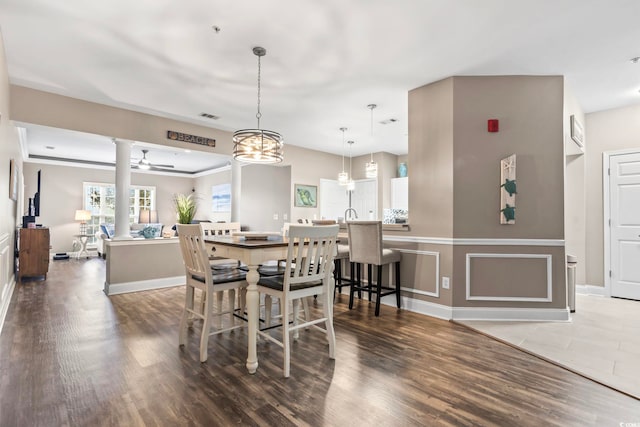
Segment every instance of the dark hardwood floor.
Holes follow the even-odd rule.
[[[325,426],[601,426],[640,425],[640,402],[453,323],[383,306],[380,317],[374,317],[374,305],[360,300],[353,311],[347,309],[348,298],[343,294],[335,305],[336,361],[329,360],[325,337],[316,331],[302,331],[299,341],[293,345],[290,379],[282,378],[282,349],[264,340],[258,342],[259,369],[254,376],[246,372],[246,329],[210,337],[208,362],[203,364],[198,361],[198,323],[194,327],[188,347],[180,349],[177,344],[177,333],[184,288],[180,287],[108,297],[103,294],[104,260],[53,261],[46,281],[17,284],[0,339],[0,426],[211,426],[244,425],[279,426],[296,425]]]

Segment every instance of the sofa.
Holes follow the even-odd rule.
[[[139,238],[162,237],[163,228],[163,224],[143,224],[135,223],[130,225],[130,234],[132,238]],[[96,240],[96,244],[98,255],[104,259],[106,255],[104,240],[111,239],[115,235],[114,226],[113,224],[100,224],[100,230],[95,234]]]

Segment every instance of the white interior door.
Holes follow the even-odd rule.
[[[339,185],[337,180],[320,179],[319,203],[321,219],[333,219],[337,220],[344,217],[344,213],[348,206],[348,193],[345,186]]]
[[[611,224],[610,259],[611,270],[610,274],[611,296],[640,300],[640,153],[614,155],[610,157],[610,214]]]

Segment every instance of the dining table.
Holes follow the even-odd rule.
[[[252,238],[248,236],[225,235],[205,236],[204,239],[207,244],[211,244],[211,250],[213,255],[221,257],[240,260],[249,267],[246,277],[248,284],[246,296],[248,331],[248,353],[246,365],[248,372],[252,374],[256,372],[258,366],[257,351],[257,339],[259,323],[259,294],[257,284],[259,280],[258,266],[268,261],[286,259],[289,241],[286,236],[267,234],[262,238]]]

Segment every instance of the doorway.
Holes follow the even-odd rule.
[[[640,248],[640,150],[629,152],[605,154],[604,164],[605,188],[605,213],[609,214],[605,221],[605,284],[610,290],[611,296],[631,299],[640,300]],[[607,268],[607,247],[608,249],[608,272]]]

